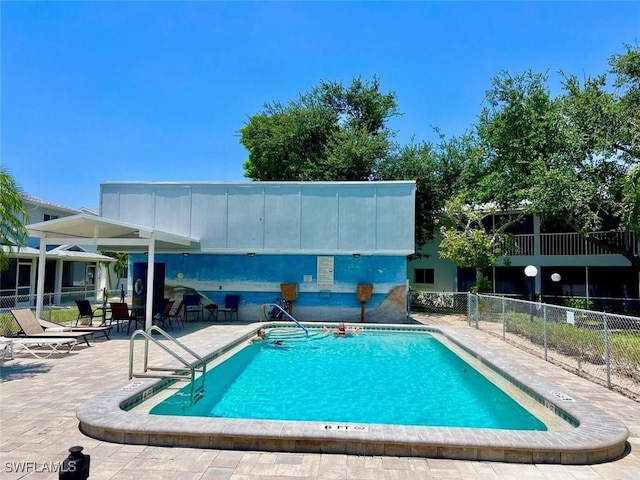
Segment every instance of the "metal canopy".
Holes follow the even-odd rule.
[[[36,314],[38,318],[42,315],[43,304],[46,251],[47,245],[73,244],[80,245],[94,245],[101,250],[116,251],[132,253],[141,252],[148,252],[147,284],[152,286],[154,277],[154,262],[156,250],[163,252],[175,252],[199,249],[199,240],[192,238],[152,229],[138,225],[125,223],[89,214],[79,214],[53,220],[31,224],[26,226],[30,236],[40,238],[40,244],[37,283]],[[145,328],[152,326],[152,295],[147,295]]]
[[[80,214],[27,225],[29,236],[46,239],[46,245],[72,244],[85,245],[96,245],[99,250],[116,251],[135,253],[147,252],[150,238],[155,240],[155,247],[157,251],[176,252],[187,250],[197,249],[199,240],[189,237],[158,230],[138,225],[126,223],[89,214]]]

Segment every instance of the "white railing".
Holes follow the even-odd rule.
[[[500,242],[499,247],[502,252],[509,256],[530,256],[535,254],[534,245],[534,234],[521,234],[515,236],[508,240],[504,239]]]
[[[611,251],[589,242],[585,237],[575,232],[570,233],[546,233],[540,234],[540,255],[551,256],[613,255]],[[498,247],[509,256],[530,256],[535,255],[535,243],[533,234],[514,235],[512,244],[505,239]],[[598,238],[605,239],[610,243],[616,243],[630,249],[634,253],[638,254],[638,240],[635,234],[631,232],[594,232],[590,234]]]
[[[550,233],[550,234],[540,234],[540,246],[542,255],[611,255],[612,252],[588,241],[584,237],[578,233]],[[630,247],[633,252],[637,254],[638,245],[638,241],[635,235],[631,232],[593,232],[589,234],[597,238],[604,239],[606,238],[609,243],[615,243],[628,248]]]

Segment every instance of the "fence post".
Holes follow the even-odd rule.
[[[503,341],[506,341],[506,326],[505,305],[505,297],[503,296],[500,298],[502,299],[501,304],[502,310],[501,314],[502,318],[502,327]]]
[[[478,329],[479,329],[479,300],[480,302],[479,294],[475,294],[476,301],[475,310],[475,328]]]
[[[543,303],[543,331],[544,353],[544,360],[548,362],[547,354],[548,350],[547,335],[547,305]]]
[[[44,308],[43,306],[43,318],[45,311],[47,314],[47,320],[50,321],[52,317],[51,312],[52,307],[54,299],[53,298],[54,293],[50,293],[46,294],[43,295],[46,299],[46,304]]]
[[[610,362],[609,339],[610,336],[608,322],[608,317],[606,313],[603,313],[603,321],[605,340],[605,353],[604,351],[605,357],[606,372],[607,382],[607,388],[611,389],[611,367]]]

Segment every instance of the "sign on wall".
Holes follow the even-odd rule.
[[[323,290],[329,289],[333,288],[334,284],[334,256],[317,256],[317,283],[318,289]]]

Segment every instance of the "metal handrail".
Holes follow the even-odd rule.
[[[281,312],[292,321],[305,332],[305,336],[307,337],[309,336],[308,329],[303,325],[283,308],[277,304],[273,303],[271,304],[263,304],[263,314],[265,319],[269,320],[269,318],[266,311],[267,307],[277,308]]]
[[[149,341],[151,341],[184,365],[190,371],[191,403],[193,405],[195,397],[195,374],[197,365],[201,365],[202,369],[202,382],[201,389],[204,390],[206,371],[206,363],[202,357],[178,340],[163,330],[156,326],[151,326],[146,331],[142,330],[137,330],[133,332],[130,338],[129,378],[130,380],[136,375],[133,373],[134,357],[134,341],[137,336],[142,336],[145,340],[144,363],[144,374],[149,370],[148,362],[149,350]],[[152,332],[157,332],[165,338],[171,341],[196,358],[195,366],[190,363],[176,352],[156,339],[152,337]],[[170,370],[176,371],[175,368]]]

